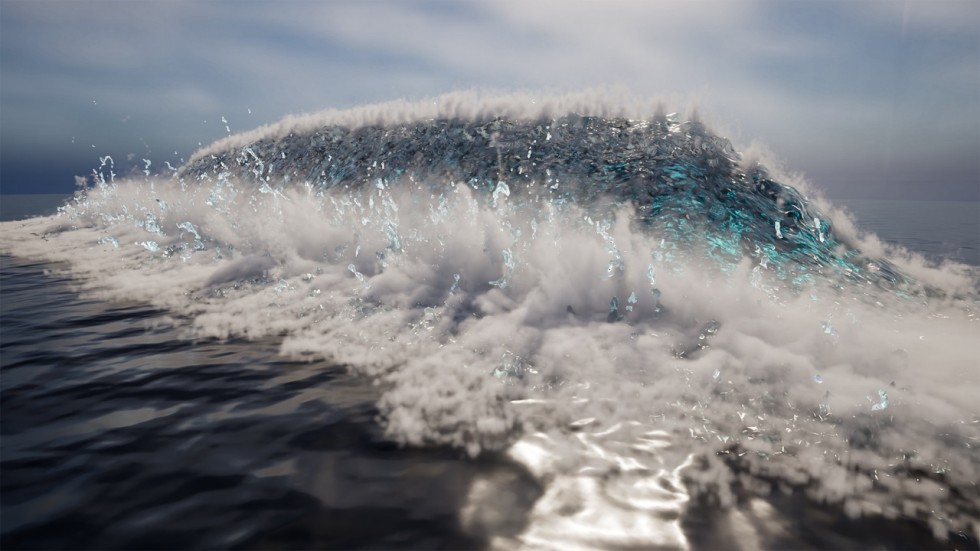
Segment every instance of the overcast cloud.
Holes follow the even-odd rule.
[[[232,132],[247,130],[291,114],[401,98],[418,99],[465,88],[565,91],[604,85],[620,87],[642,96],[663,97],[679,111],[696,105],[710,124],[743,147],[753,141],[765,143],[790,170],[800,171],[832,197],[980,198],[980,4],[975,1],[841,2],[831,1],[659,2],[508,1],[434,2],[238,2],[1,0],[0,7],[0,185],[3,192],[71,191],[74,174],[88,173],[106,153],[118,160],[150,158],[156,166],[188,157],[197,148],[227,134],[222,116]]]

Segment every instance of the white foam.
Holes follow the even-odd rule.
[[[498,117],[514,119],[536,119],[571,113],[587,116],[614,116],[634,118],[649,117],[662,109],[660,99],[639,98],[626,91],[607,88],[597,88],[564,94],[544,94],[521,91],[498,93],[474,90],[455,92],[420,101],[397,100],[361,106],[344,110],[330,109],[310,114],[290,115],[275,123],[223,138],[195,152],[190,158],[191,162],[209,155],[238,149],[262,140],[275,140],[291,134],[304,135],[328,125],[356,128],[375,125],[392,125],[438,118],[470,120],[486,120]]]

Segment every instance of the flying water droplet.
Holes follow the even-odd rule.
[[[504,260],[504,272],[499,280],[489,281],[489,284],[502,289],[509,287],[509,280],[514,270],[516,263],[513,257],[513,255],[510,249],[504,249],[502,253]]]
[[[889,404],[887,393],[884,390],[880,389],[878,391],[879,399],[878,403],[873,404],[871,408],[872,411],[878,411],[883,410],[887,408]]]
[[[155,217],[151,214],[147,214],[147,216],[143,227],[148,231],[152,233],[161,234],[163,233]]]
[[[709,338],[717,333],[721,326],[719,322],[715,320],[711,320],[702,326],[700,334],[700,339],[705,339]]]
[[[614,322],[619,321],[621,318],[619,314],[619,305],[617,297],[613,296],[610,302],[609,311],[607,318],[607,321],[611,323]]]
[[[349,263],[347,267],[348,271],[350,271],[362,284],[363,282],[367,288],[366,279],[364,275],[358,271],[353,263]]]
[[[98,240],[98,244],[110,244],[114,246],[112,247],[118,248],[119,246],[118,241],[114,237],[110,236],[104,236]]]
[[[286,291],[294,290],[294,287],[290,285],[285,279],[280,279],[274,288],[278,295]]]
[[[177,228],[181,230],[179,237],[183,237],[184,232],[188,232],[194,236],[194,250],[204,250],[205,246],[199,233],[193,223],[185,221],[177,224]]]
[[[181,237],[184,231],[193,234],[196,239],[200,239],[200,236],[196,228],[192,223],[188,221],[184,221],[176,225],[178,229],[182,230]]]
[[[424,314],[422,319],[419,324],[427,330],[431,332],[434,328],[433,323],[435,323],[439,316],[439,312],[435,308],[431,307],[426,307],[424,310]]]
[[[510,190],[508,185],[504,181],[499,181],[495,189],[492,194],[492,204],[495,209],[498,205],[498,198],[502,196],[505,197],[510,197]]]
[[[823,379],[822,375],[818,374],[816,374],[813,376],[813,380],[818,384],[823,383]]]

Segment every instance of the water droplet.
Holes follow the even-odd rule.
[[[361,283],[365,283],[366,279],[364,275],[358,271],[353,263],[349,263],[347,267],[348,271],[350,271]]]
[[[614,322],[620,320],[618,298],[614,296],[610,301],[609,312],[607,318],[607,322]]]
[[[872,405],[871,410],[874,411],[878,411],[883,410],[887,408],[889,404],[887,393],[884,390],[880,389],[878,391],[879,398],[879,402]]]
[[[492,194],[492,204],[495,209],[498,205],[498,198],[502,196],[505,197],[510,197],[510,188],[504,181],[499,181],[495,189]]]

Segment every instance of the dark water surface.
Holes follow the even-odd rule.
[[[45,273],[50,266],[3,256],[0,277],[2,292],[2,399],[0,403],[0,432],[2,436],[2,549],[131,548],[346,548],[351,547],[480,548],[481,541],[460,531],[456,518],[473,476],[500,471],[507,480],[523,480],[518,468],[498,460],[465,461],[453,450],[402,450],[384,438],[375,420],[375,390],[366,382],[348,376],[343,368],[315,363],[295,363],[278,359],[276,342],[188,341],[159,311],[140,304],[99,302],[78,297],[64,277]]]

